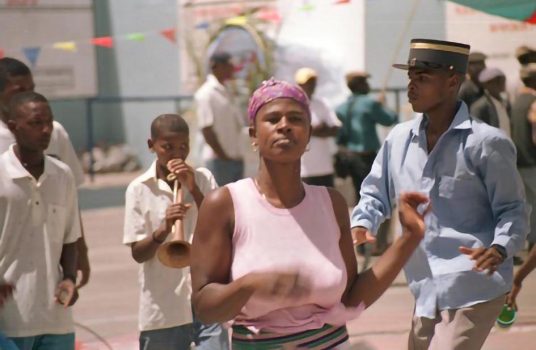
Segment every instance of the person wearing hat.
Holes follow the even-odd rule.
[[[431,200],[425,216],[426,230],[425,237],[404,268],[410,290],[415,298],[414,314],[409,339],[409,349],[480,349],[502,308],[513,277],[513,256],[523,245],[528,228],[527,208],[521,179],[516,169],[516,153],[514,144],[502,131],[470,116],[466,103],[457,98],[467,67],[470,45],[453,42],[425,39],[412,39],[408,63],[393,66],[408,71],[408,97],[414,111],[422,114],[414,119],[397,125],[388,135],[361,189],[361,200],[353,211],[351,219],[352,234],[360,241],[373,234],[383,220],[391,215],[394,206],[401,193],[410,189],[427,195]]]
[[[511,132],[511,120],[510,116],[511,108],[509,101],[502,96],[506,90],[506,78],[504,73],[498,68],[486,68],[479,74],[479,80],[485,91],[484,95],[473,104],[470,109],[471,115],[485,122],[490,125],[500,129],[510,138],[512,137]],[[523,260],[518,254],[513,257],[514,266],[523,264]]]
[[[527,259],[515,274],[513,281],[513,286],[507,298],[507,302],[509,306],[517,309],[516,298],[521,289],[523,280],[528,276],[530,272],[536,268],[536,155],[536,63],[529,63],[521,68],[520,76],[525,86],[521,93],[514,102],[512,106],[512,136],[516,145],[518,153],[518,169],[524,182],[527,201],[532,207],[530,219],[530,230],[527,239],[529,243],[529,254]]]
[[[470,52],[468,59],[467,76],[465,81],[463,82],[459,92],[459,98],[465,102],[468,106],[470,108],[474,102],[484,95],[484,90],[479,80],[479,75],[486,67],[485,61],[487,57],[486,55],[480,52]]]
[[[520,75],[524,87],[512,105],[512,137],[517,148],[518,158],[517,165],[524,182],[527,195],[527,201],[532,205],[533,209],[531,215],[531,229],[528,238],[530,246],[533,246],[536,241],[536,63],[529,63],[521,68]]]
[[[240,141],[244,124],[241,111],[233,93],[227,88],[226,83],[233,78],[234,70],[230,55],[225,52],[216,52],[211,56],[209,61],[211,72],[207,77],[205,82],[197,91],[194,96],[198,121],[198,126],[201,131],[204,141],[202,148],[202,158],[206,166],[215,176],[217,183],[221,186],[242,178],[244,167]]]
[[[518,61],[522,66],[526,65],[530,63],[536,63],[536,50],[528,46],[525,45],[518,47],[515,52],[515,55]]]
[[[470,108],[471,115],[483,121],[492,126],[499,128],[504,131],[507,136],[511,138],[511,132],[508,101],[503,98],[502,95],[505,91],[506,83],[506,78],[503,72],[497,68],[486,68],[479,74],[479,81],[484,89],[484,95],[477,100]]]
[[[394,112],[384,107],[385,98],[382,94],[378,100],[369,97],[370,87],[368,83],[369,74],[361,71],[355,71],[347,74],[346,79],[347,85],[351,93],[347,100],[336,109],[337,117],[342,121],[342,126],[337,137],[337,142],[350,161],[349,172],[355,189],[357,200],[359,200],[359,193],[362,181],[370,171],[373,162],[377,152],[381,146],[376,129],[376,125],[390,126],[394,124],[398,121],[398,115]]]
[[[317,74],[312,68],[304,67],[297,70],[295,74],[295,82],[302,88],[309,98],[310,103],[312,134],[311,138],[309,142],[308,151],[303,154],[301,161],[301,175],[304,182],[308,184],[313,185],[334,187],[334,170],[332,158],[332,151],[334,147],[332,143],[341,124],[333,110],[330,109],[326,102],[315,94],[317,82]]]

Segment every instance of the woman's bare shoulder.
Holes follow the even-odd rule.
[[[230,205],[232,208],[232,199],[231,194],[227,186],[226,186],[215,189],[206,195],[203,201],[203,205],[212,209],[221,209],[226,207]]]

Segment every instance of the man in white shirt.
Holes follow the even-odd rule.
[[[330,109],[325,101],[314,94],[317,83],[317,74],[312,68],[304,67],[296,71],[295,76],[295,81],[305,92],[310,100],[310,104],[312,135],[308,147],[308,151],[303,154],[301,161],[301,174],[304,182],[313,185],[334,187],[334,175],[333,156],[335,148],[334,137],[336,136],[341,124],[334,111]]]
[[[8,150],[9,146],[15,143],[15,138],[7,126],[8,109],[11,98],[17,93],[29,91],[34,91],[35,86],[30,69],[22,62],[16,59],[8,57],[0,58],[0,154]],[[84,181],[84,174],[80,163],[67,133],[61,124],[53,120],[53,129],[50,142],[45,154],[52,156],[68,165],[74,177],[77,187],[81,185]],[[83,226],[82,229],[82,235],[77,244],[78,248],[78,265],[77,270],[80,271],[81,277],[78,285],[78,289],[88,283],[90,272],[90,267],[88,258],[87,247],[83,234]]]
[[[76,279],[76,243],[80,236],[77,193],[73,176],[66,164],[44,154],[51,137],[53,117],[47,101],[43,96],[33,92],[24,92],[13,97],[10,106],[10,115],[7,121],[10,131],[15,135],[16,143],[0,156],[0,243],[0,286],[13,286],[12,295],[7,298],[0,296],[0,331],[9,337],[20,350],[32,350],[47,349],[74,350],[74,326],[70,307],[77,300]]]
[[[511,139],[511,124],[509,114],[509,105],[507,100],[501,95],[505,93],[506,82],[506,78],[503,72],[497,68],[486,68],[479,74],[479,80],[484,89],[484,95],[474,102],[470,109],[471,115],[478,118],[490,125],[501,129]]]
[[[210,59],[210,66],[212,74],[208,75],[205,82],[194,95],[195,99],[198,122],[204,141],[202,152],[202,159],[214,175],[218,184],[222,186],[228,183],[242,179],[244,166],[241,148],[242,130],[244,126],[244,121],[235,97],[225,84],[233,78],[234,68],[231,62],[231,56],[223,52],[216,52]]]

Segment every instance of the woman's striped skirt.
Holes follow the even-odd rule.
[[[285,349],[310,349],[321,350],[334,349],[338,350],[347,348],[349,336],[347,331],[346,326],[335,327],[330,325],[326,325],[322,328],[285,335],[261,332],[256,334],[244,327],[235,325],[233,326],[232,345],[232,350],[262,350]]]

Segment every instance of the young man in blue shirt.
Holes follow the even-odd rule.
[[[408,65],[393,65],[409,71],[408,97],[414,111],[424,113],[415,119],[396,126],[386,139],[361,190],[361,200],[352,213],[352,232],[357,242],[362,242],[377,230],[380,223],[391,214],[392,208],[402,191],[422,191],[430,198],[431,208],[426,216],[427,231],[424,239],[404,268],[409,287],[416,300],[412,328],[409,338],[409,349],[480,349],[504,303],[506,293],[511,289],[513,269],[512,257],[522,247],[527,231],[527,209],[522,184],[516,168],[516,153],[514,145],[502,132],[470,116],[467,105],[457,97],[467,66],[470,45],[436,40],[415,39],[411,41]]]

